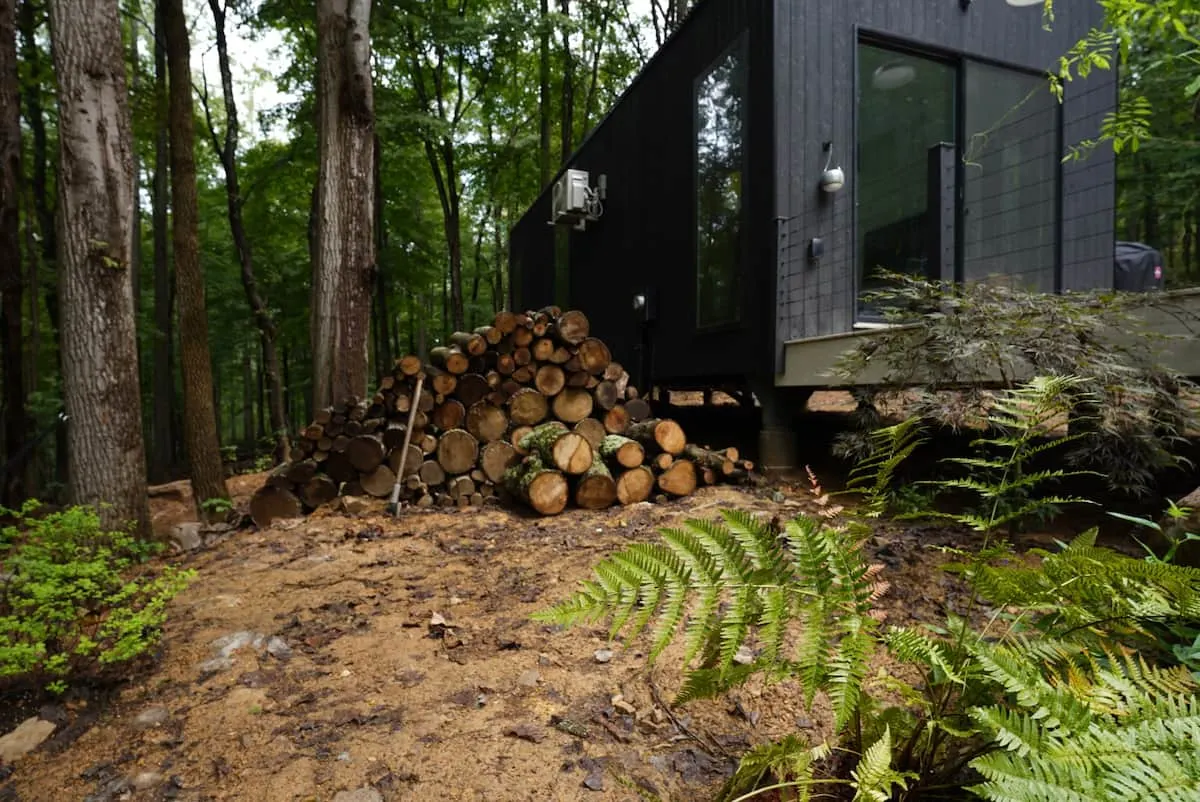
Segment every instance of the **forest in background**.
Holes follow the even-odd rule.
[[[314,6],[289,0],[119,0],[120,64],[127,82],[137,189],[130,266],[134,288],[140,418],[151,483],[197,474],[196,465],[206,426],[184,424],[212,417],[222,461],[264,466],[280,455],[284,434],[304,425],[337,389],[312,380],[338,368],[312,349],[322,318],[319,299],[346,296],[364,314],[351,317],[366,329],[367,377],[386,373],[393,355],[424,351],[452,332],[481,325],[507,302],[507,231],[688,10],[687,0],[402,0],[372,14],[369,3],[323,0]],[[16,57],[0,79],[18,109],[19,172],[15,172],[16,239],[0,257],[6,301],[20,297],[19,318],[6,305],[5,455],[28,451],[19,494],[59,499],[67,485],[70,449],[66,429],[55,421],[64,408],[61,338],[60,252],[55,226],[60,194],[59,85],[50,32],[51,6],[85,8],[68,0],[0,0],[0,38]],[[1129,61],[1121,69],[1124,105],[1146,110],[1138,120],[1155,134],[1119,158],[1118,235],[1164,249],[1170,285],[1191,285],[1200,277],[1200,212],[1195,205],[1200,167],[1193,41],[1167,26],[1145,25],[1125,30]],[[254,55],[241,53],[217,74],[198,70],[201,53],[228,56],[224,33],[234,30],[252,39],[272,31],[284,41],[282,74],[258,77],[298,100],[239,119],[236,87],[248,80],[236,65]],[[360,249],[351,261],[372,256],[359,286],[340,294],[320,283],[340,254],[323,251],[323,246]],[[197,360],[207,361],[213,410],[195,410],[184,365],[201,375]],[[331,156],[367,152],[373,165],[369,179]],[[358,13],[369,34],[357,56],[345,26]],[[322,63],[361,68],[359,76],[320,70]],[[199,500],[224,496],[218,477]],[[357,225],[367,209],[374,224]]]

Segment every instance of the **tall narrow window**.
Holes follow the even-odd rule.
[[[953,64],[864,44],[859,45],[858,151],[857,166],[859,319],[877,319],[882,312],[866,301],[863,294],[884,287],[878,276],[881,270],[937,277],[938,270],[930,216],[939,206],[941,199],[930,195],[930,153],[939,152],[942,144],[955,141],[956,68]]]
[[[964,64],[966,88],[964,162],[964,255],[963,274],[965,281],[1002,280],[1038,291],[1053,292],[1056,261],[1055,236],[1057,219],[1058,103],[1041,77],[969,61]]]
[[[701,328],[736,322],[740,314],[740,290],[738,275],[743,255],[744,138],[746,105],[745,80],[746,69],[745,42],[742,38],[697,82],[695,92],[696,126],[695,155],[695,176],[697,239],[697,326]]]

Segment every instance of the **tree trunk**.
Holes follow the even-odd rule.
[[[165,28],[162,19],[162,2],[157,2],[155,16],[155,117],[156,125],[154,175],[151,194],[153,239],[155,336],[152,356],[154,366],[153,393],[152,438],[150,469],[153,480],[166,482],[174,461],[176,439],[173,415],[175,388],[174,381],[172,291],[168,247],[168,223],[169,185],[168,140],[166,126],[168,111],[166,52],[164,44]]]
[[[261,338],[264,371],[269,385],[269,412],[271,431],[276,444],[274,457],[277,463],[286,459],[290,446],[277,348],[278,330],[266,301],[259,292],[253,267],[252,254],[242,215],[243,200],[240,191],[236,149],[240,130],[225,32],[225,7],[221,0],[208,0],[214,19],[226,119],[224,143],[217,139],[215,129],[211,132],[224,169],[226,181],[227,211],[232,235],[240,266],[243,288]]]
[[[213,396],[214,385],[203,275],[199,258],[198,228],[199,223],[194,145],[194,109],[191,80],[189,34],[181,0],[162,0],[169,76],[169,128],[171,165],[172,229],[180,320],[180,347],[183,378],[184,438],[194,499],[202,518],[207,500],[228,498],[220,452]]]
[[[574,62],[570,46],[569,25],[564,25],[561,34],[563,63],[561,109],[561,135],[560,140],[561,164],[565,166],[574,148]],[[570,18],[570,0],[560,0],[560,7],[563,17]]]
[[[0,380],[3,384],[3,396],[0,406],[4,413],[3,451],[6,462],[15,458],[16,462],[0,475],[0,504],[16,508],[24,499],[24,441],[28,426],[26,422],[22,339],[23,300],[23,280],[20,241],[19,189],[18,178],[21,174],[21,139],[19,81],[17,62],[15,0],[0,0],[0,317],[4,318],[0,331]]]
[[[539,170],[540,178],[539,189],[543,189],[551,182],[551,122],[550,49],[551,25],[549,17],[549,0],[541,0],[539,24]]]
[[[61,289],[63,382],[68,425],[69,490],[73,503],[100,504],[99,514],[106,528],[132,524],[141,536],[150,537],[139,387],[136,372],[136,341],[129,253],[133,212],[132,135],[117,1],[113,0],[50,0],[54,61],[59,87],[59,151],[58,207],[62,228],[59,258]]]
[[[317,75],[319,160],[315,274],[312,309],[313,389],[315,408],[352,396],[365,397],[367,387],[370,300],[375,270],[373,167],[375,126],[369,31],[371,0],[317,0]]]

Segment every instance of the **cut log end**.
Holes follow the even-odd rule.
[[[276,520],[302,517],[304,510],[300,499],[290,490],[267,484],[255,492],[250,502],[250,515],[255,524],[261,528],[265,528]]]

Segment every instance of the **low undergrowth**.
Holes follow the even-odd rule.
[[[814,745],[798,734],[750,750],[720,793],[720,800],[746,800],[773,791],[788,799],[916,800],[968,794],[995,802],[1080,800],[1192,800],[1200,797],[1200,702],[1186,659],[1200,620],[1200,571],[1157,559],[1137,559],[1097,545],[1094,528],[1053,549],[1018,555],[1005,535],[1020,520],[1087,502],[1046,492],[1069,472],[1030,468],[1033,458],[1071,442],[1069,437],[1046,442],[1039,434],[1081,397],[1079,382],[1069,377],[1038,378],[1003,395],[990,410],[991,433],[975,442],[976,456],[955,459],[966,474],[951,481],[954,490],[974,495],[978,503],[964,512],[909,511],[906,517],[935,516],[956,520],[964,532],[962,548],[947,549],[947,567],[969,590],[966,609],[917,627],[886,626],[876,602],[888,591],[883,566],[872,564],[862,548],[876,518],[888,513],[900,496],[891,485],[896,469],[922,442],[914,422],[882,430],[850,488],[863,497],[855,512],[842,508],[813,481],[819,511],[777,526],[736,510],[660,532],[660,542],[633,545],[596,565],[594,577],[569,598],[535,617],[564,626],[610,619],[612,636],[650,637],[650,661],[677,637],[685,639],[684,681],[676,703],[720,695],[757,675],[800,682],[809,703],[820,693],[832,703],[836,739]]]
[[[0,509],[0,515],[16,521],[0,530],[0,689],[41,687],[58,694],[75,682],[105,682],[120,676],[130,662],[152,651],[161,639],[167,603],[185,587],[193,574],[168,565],[156,567],[149,561],[163,548],[160,544],[141,541],[126,531],[103,531],[95,508],[81,505],[39,516],[37,502],[31,501],[18,511]]]

